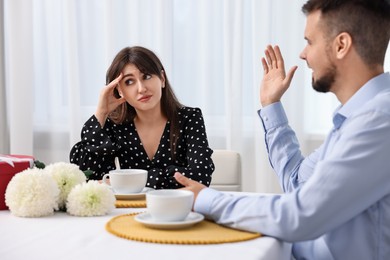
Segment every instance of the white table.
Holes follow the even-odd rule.
[[[104,226],[113,216],[135,212],[145,211],[145,209],[121,208],[114,210],[108,215],[100,217],[74,217],[60,211],[51,216],[39,218],[22,218],[13,216],[8,210],[0,211],[0,259],[5,260],[34,259],[50,260],[69,259],[81,260],[86,259],[112,259],[116,260],[125,259],[165,259],[169,260],[182,259],[189,260],[194,259],[198,260],[213,259],[243,259],[247,260],[254,259],[278,259],[291,259],[291,245],[270,237],[263,237],[243,242],[207,245],[173,245],[139,242],[120,238],[106,231]]]

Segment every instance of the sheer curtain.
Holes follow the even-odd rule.
[[[2,19],[0,19],[0,151],[9,151],[9,142],[8,129],[6,109],[5,77],[4,56],[4,21],[3,17],[4,11],[4,5],[3,1],[0,1],[0,12]]]
[[[7,119],[2,120],[9,130],[9,149],[0,153],[32,154],[38,159],[47,163],[58,161],[68,161],[69,148],[79,140],[82,125],[94,112],[100,90],[105,85],[105,72],[116,53],[125,46],[142,45],[155,51],[161,59],[178,98],[183,104],[202,108],[210,144],[213,149],[231,149],[241,152],[243,163],[243,187],[244,191],[279,192],[275,176],[270,168],[265,149],[263,131],[256,112],[260,107],[258,94],[262,71],[260,59],[267,44],[280,44],[288,68],[294,65],[299,66],[291,87],[283,99],[291,124],[303,143],[304,152],[311,135],[306,132],[304,122],[307,117],[304,101],[306,92],[311,91],[310,76],[305,63],[299,60],[299,54],[304,45],[303,34],[305,18],[300,9],[304,1],[264,0],[116,0],[4,0],[5,85],[4,89],[7,97],[6,110]],[[0,130],[2,139],[6,131],[3,126]]]

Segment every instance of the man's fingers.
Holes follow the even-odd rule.
[[[294,75],[296,70],[297,70],[298,67],[297,66],[293,66],[289,71],[287,74],[286,78],[287,80],[287,85],[290,85],[292,79]]]
[[[184,186],[186,187],[189,186],[190,182],[190,180],[178,172],[177,171],[174,175],[175,178],[177,182],[178,182]]]
[[[278,68],[284,68],[284,60],[279,47],[278,45],[275,45],[274,50],[275,57],[276,59],[276,63]]]
[[[267,48],[268,53],[270,61],[268,61],[272,64],[270,64],[271,68],[278,68],[277,63],[277,57],[276,57],[274,48],[273,48],[270,44]]]
[[[269,69],[268,68],[267,62],[265,58],[262,58],[261,60],[263,68],[264,74],[264,75],[268,73]]]
[[[268,46],[267,49],[265,51],[265,58],[267,62],[267,65],[269,69],[272,69],[272,61],[269,51]]]

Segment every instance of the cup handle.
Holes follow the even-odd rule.
[[[109,176],[108,172],[107,174],[104,174],[102,178],[102,183],[110,187],[112,186],[107,182]]]

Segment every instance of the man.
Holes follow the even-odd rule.
[[[280,48],[268,46],[262,61],[264,72],[260,93],[260,101],[263,107],[259,112],[265,131],[265,138],[270,160],[285,194],[267,196],[233,197],[205,187],[176,173],[177,180],[196,195],[194,210],[221,224],[245,230],[258,232],[293,243],[293,255],[297,259],[390,259],[390,73],[384,73],[384,59],[390,36],[390,13],[389,0],[310,0],[301,8],[307,16],[305,32],[306,46],[300,56],[312,70],[312,84],[314,89],[320,92],[333,92],[341,103],[333,117],[334,127],[322,146],[305,158],[301,154],[295,134],[288,125],[287,118],[280,102],[282,96],[288,88],[297,67],[292,67],[286,75]]]

